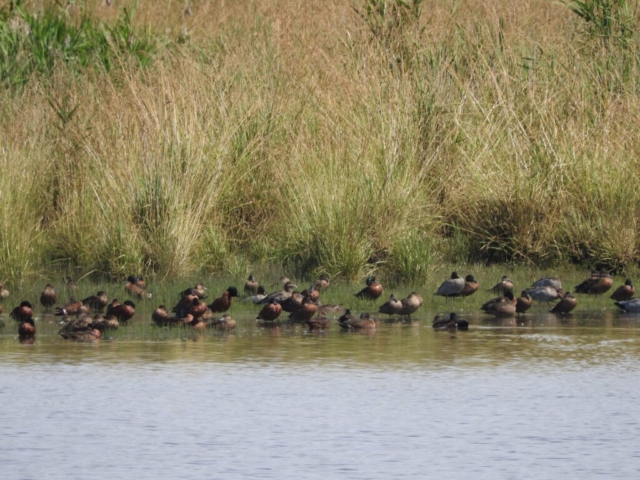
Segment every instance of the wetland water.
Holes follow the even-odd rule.
[[[122,332],[148,322],[148,314],[117,332],[114,339],[92,344],[68,343],[55,334],[57,327],[41,322],[35,345],[20,345],[9,319],[0,339],[0,461],[4,479],[164,478],[383,479],[393,478],[486,479],[637,478],[640,473],[639,375],[640,317],[607,311],[594,314],[578,313],[563,321],[544,313],[528,315],[521,325],[472,316],[470,332],[435,332],[429,327],[433,314],[425,311],[414,325],[381,325],[373,335],[341,333],[335,324],[328,334],[308,334],[300,327],[258,328],[249,314],[238,314],[238,331],[228,334],[183,335],[176,332],[154,334],[151,338]]]

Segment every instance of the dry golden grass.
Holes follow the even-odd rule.
[[[288,0],[144,2],[137,8],[134,24],[153,33],[159,45],[150,66],[140,69],[124,59],[110,73],[90,66],[80,73],[61,61],[48,77],[35,75],[20,94],[0,91],[2,243],[0,275],[16,280],[53,267],[93,270],[117,276],[134,270],[175,277],[201,270],[243,272],[254,262],[290,263],[306,270],[356,278],[376,269],[409,280],[422,280],[438,261],[477,261],[580,262],[620,268],[637,262],[639,203],[637,55],[634,49],[610,51],[586,37],[576,17],[561,4],[544,1],[424,1],[419,22],[391,32],[389,38],[375,38],[352,7],[362,8],[364,1],[307,2]],[[109,22],[117,21],[122,1],[107,7],[98,0],[86,3],[86,11]],[[67,124],[61,121],[60,112],[74,112]],[[71,21],[83,14],[80,6],[70,12]]]

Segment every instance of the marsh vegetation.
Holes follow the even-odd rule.
[[[579,264],[623,271],[637,265],[640,211],[639,50],[636,1],[465,1],[335,0],[309,4],[291,0],[152,2],[96,1],[58,3],[43,1],[11,1],[0,10],[0,278],[17,283],[55,270],[88,272],[119,279],[134,271],[164,278],[205,273],[245,274],[253,264],[271,264],[355,280],[373,271],[409,282],[423,282],[444,262],[517,262],[527,265]]]

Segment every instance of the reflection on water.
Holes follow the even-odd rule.
[[[309,333],[299,326],[279,325],[264,329],[240,315],[236,333],[195,335],[190,332],[150,330],[143,319],[94,344],[68,343],[56,335],[57,325],[39,322],[35,344],[21,345],[10,321],[0,335],[0,461],[5,478],[85,479],[90,478],[346,478],[559,478],[636,478],[640,469],[640,450],[634,441],[640,432],[636,412],[639,401],[640,317],[606,312],[560,318],[545,313],[511,320],[466,316],[471,322],[470,332],[433,331],[429,325],[430,313],[412,323],[381,324],[374,334],[344,333],[334,326],[328,333]]]

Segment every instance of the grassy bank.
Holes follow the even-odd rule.
[[[155,273],[162,278],[214,272],[243,273],[256,263],[281,264],[304,271],[356,279],[373,270],[389,277],[421,282],[442,262],[518,262],[546,265],[571,262],[622,269],[638,265],[640,115],[637,22],[622,16],[607,28],[552,1],[445,2],[422,0],[420,14],[390,1],[335,1],[312,5],[292,0],[240,2],[203,1],[186,4],[167,1],[140,4],[114,1],[110,7],[101,1],[78,2],[64,9],[29,1],[0,15],[0,163],[0,277],[15,282],[57,269],[123,277],[130,272]],[[366,9],[386,2],[388,10]]]

